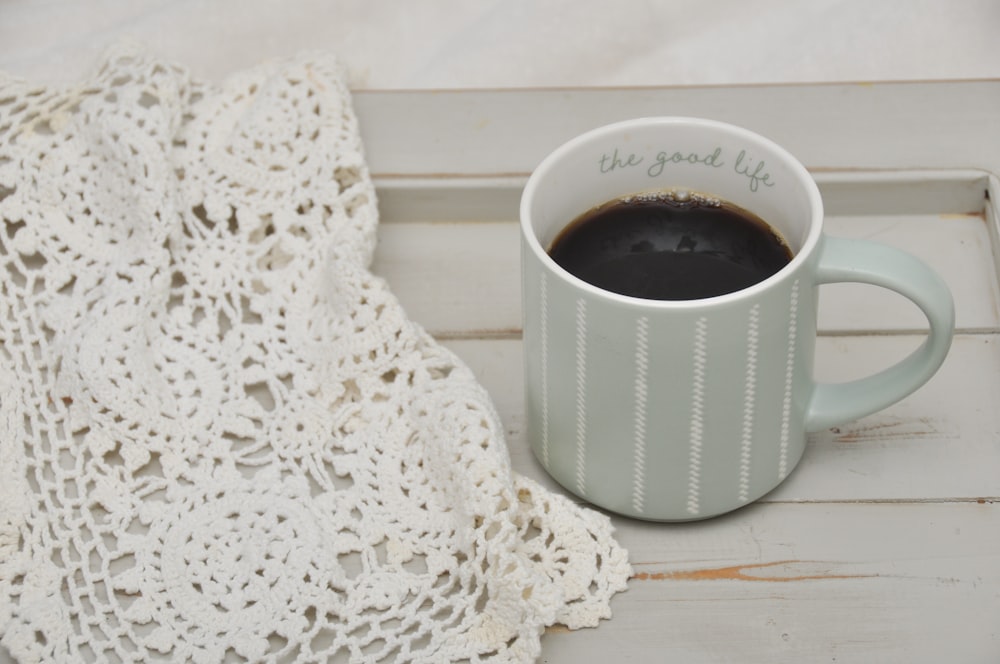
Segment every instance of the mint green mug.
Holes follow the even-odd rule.
[[[803,165],[779,145],[746,129],[706,119],[658,117],[631,120],[601,127],[570,140],[545,158],[528,179],[521,198],[522,292],[527,429],[532,451],[549,474],[568,490],[599,507],[631,517],[661,521],[695,520],[719,515],[752,502],[779,485],[802,458],[807,434],[879,411],[915,391],[938,370],[950,347],[954,325],[954,303],[943,280],[914,256],[875,242],[827,237],[822,233],[823,211],[819,189]],[[696,191],[723,199],[759,215],[782,235],[794,253],[790,262],[774,275],[742,290],[704,299],[677,301],[640,299],[604,290],[577,278],[556,264],[546,252],[554,239],[575,218],[598,205],[633,194],[673,189]],[[856,281],[891,289],[913,301],[927,316],[930,331],[922,345],[902,361],[876,374],[845,384],[820,384],[812,378],[819,284]]]

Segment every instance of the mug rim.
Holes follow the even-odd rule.
[[[806,262],[818,246],[822,233],[824,209],[818,186],[804,165],[784,147],[759,133],[731,123],[705,118],[682,116],[646,116],[605,124],[577,135],[551,151],[532,171],[522,191],[519,208],[519,221],[522,236],[532,251],[548,271],[567,281],[576,288],[605,299],[627,305],[663,309],[687,309],[726,304],[753,297],[780,282]],[[552,259],[539,240],[531,223],[531,204],[543,176],[568,154],[587,142],[639,126],[646,127],[660,125],[683,125],[714,129],[759,145],[763,147],[785,162],[806,192],[810,211],[810,225],[804,241],[790,261],[774,274],[748,287],[716,296],[686,300],[665,300],[644,298],[617,293],[594,285],[574,275]]]

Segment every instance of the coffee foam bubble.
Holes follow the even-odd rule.
[[[668,190],[644,192],[623,196],[618,200],[625,203],[668,201],[680,204],[697,205],[708,207],[720,207],[723,202],[719,199],[709,195],[687,189],[676,188]]]

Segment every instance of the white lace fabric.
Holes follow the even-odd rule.
[[[134,49],[113,51],[95,76],[73,89],[49,89],[0,75],[0,520],[0,641],[18,661],[522,662],[537,659],[545,625],[597,626],[632,571],[608,520],[511,472],[499,417],[469,369],[407,317],[384,281],[369,272],[379,216],[344,76],[333,57],[315,53],[268,63],[213,87]]]

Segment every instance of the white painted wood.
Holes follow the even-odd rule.
[[[626,591],[612,602],[613,618],[595,629],[572,632],[558,627],[549,629],[542,641],[544,663],[662,662],[690,664],[800,664],[813,662],[939,664],[943,662],[991,664],[1000,660],[1000,503],[957,503],[757,505],[718,519],[686,525],[649,524],[625,520],[617,521],[619,540],[629,549],[636,574]]]
[[[519,335],[521,325],[519,244],[518,225],[512,222],[483,222],[472,224],[447,222],[381,224],[373,267],[375,274],[384,277],[410,317],[438,337]]]
[[[1000,134],[1000,82],[994,81],[934,82],[621,89],[477,90],[420,92],[357,92],[354,97],[371,170],[379,176],[448,174],[477,175],[527,174],[553,148],[576,134],[608,122],[649,115],[693,115],[732,122],[764,134],[785,146],[811,169],[981,168],[995,171],[1000,159],[994,138]]]
[[[856,422],[812,435],[801,465],[784,484],[754,505],[718,519],[688,524],[653,524],[612,517],[636,571],[628,591],[613,599],[614,618],[595,629],[572,632],[555,625],[544,635],[542,662],[672,662],[797,663],[806,662],[1000,663],[1000,408],[1000,291],[997,277],[1000,225],[996,216],[997,178],[979,168],[996,169],[1000,151],[984,147],[984,135],[1000,145],[1000,124],[993,119],[998,83],[834,86],[713,90],[565,91],[373,96],[364,101],[362,119],[379,134],[371,152],[383,219],[374,269],[385,277],[411,315],[468,363],[491,394],[504,422],[513,468],[555,491],[563,491],[537,465],[525,440],[521,355],[517,200],[529,169],[552,145],[596,121],[661,107],[721,117],[741,105],[779,140],[799,151],[822,187],[830,234],[884,241],[922,257],[943,275],[955,294],[959,333],[944,367],[928,384],[896,405]],[[816,371],[820,380],[845,381],[890,364],[919,343],[924,323],[918,311],[900,298],[867,286],[824,286]],[[389,103],[416,109],[415,122],[382,131],[391,118],[400,119]]]
[[[525,176],[550,149],[581,131],[612,120],[651,114],[690,114],[734,121],[769,135],[799,156],[821,182],[832,234],[876,237],[918,254],[939,269],[955,292],[960,333],[942,370],[921,390],[881,413],[812,437],[804,461],[786,483],[754,505],[717,519],[681,525],[650,524],[614,517],[620,540],[629,549],[636,576],[613,602],[614,618],[594,629],[572,632],[555,625],[544,636],[541,662],[587,664],[618,662],[740,663],[879,662],[989,664],[1000,662],[1000,309],[997,277],[1000,230],[993,205],[1000,162],[1000,81],[712,88],[357,93],[355,97],[372,171],[377,179],[383,221],[374,269],[385,276],[412,318],[432,331],[470,365],[492,396],[504,422],[513,468],[559,491],[533,460],[525,439],[521,377],[517,201]],[[825,380],[846,380],[892,361],[919,340],[920,320],[898,302],[872,293],[830,289],[824,296],[816,373]]]
[[[839,216],[828,219],[825,230],[831,235],[872,240],[895,246],[922,259],[945,279],[955,300],[956,324],[960,329],[994,330],[1000,323],[1000,289],[997,282],[990,233],[984,213],[972,214],[904,215],[900,214]],[[851,332],[926,329],[926,320],[916,306],[895,293],[867,285],[832,284],[821,287],[821,300],[818,324],[821,332],[829,334]]]
[[[991,330],[1000,328],[1000,288],[997,281],[991,225],[986,218],[985,175],[971,173],[962,178],[949,179],[922,173],[863,175],[851,181],[842,174],[824,179],[835,202],[844,213],[827,217],[825,229],[832,235],[867,238],[894,245],[925,260],[945,278],[955,297],[957,324],[960,329]],[[465,223],[453,217],[446,222],[404,221],[405,208],[397,203],[390,219],[381,225],[374,270],[386,278],[411,317],[441,337],[517,334],[520,328],[519,234],[516,207],[505,220]],[[919,331],[927,328],[924,318],[916,307],[900,296],[870,286],[830,285],[822,289],[819,327],[824,333],[858,333],[866,331]],[[425,199],[419,218],[432,215],[436,208],[449,217],[449,198]],[[474,200],[476,189],[465,190],[466,202]],[[494,181],[500,191],[509,189],[508,181]]]
[[[975,213],[982,210],[985,192],[989,185],[989,175],[985,170],[953,170],[865,171],[814,171],[813,176],[821,190],[827,216],[898,214],[944,214]],[[501,176],[418,176],[375,175],[381,220],[385,223],[424,221],[509,221],[517,218],[520,195],[528,174]]]

